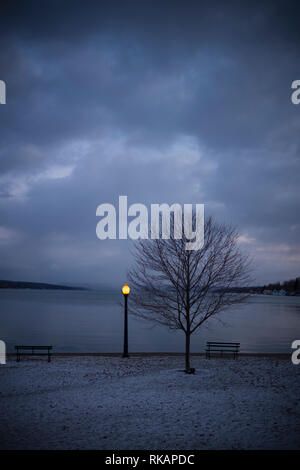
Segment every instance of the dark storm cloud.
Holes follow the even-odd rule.
[[[298,11],[296,2],[208,2],[57,2],[6,2],[1,19],[1,78],[7,82],[7,105],[0,107],[1,144],[0,153],[0,207],[1,211],[0,238],[2,257],[0,276],[36,280],[88,282],[122,280],[130,260],[127,243],[112,241],[101,242],[95,239],[96,207],[103,202],[117,203],[118,194],[127,194],[130,202],[203,202],[219,219],[238,224],[242,235],[242,246],[254,253],[258,279],[274,280],[299,274],[299,226],[297,217],[300,207],[298,186],[300,109],[290,102],[291,82],[298,78],[299,52]]]

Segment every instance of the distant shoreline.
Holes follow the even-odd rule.
[[[34,282],[16,281],[4,280],[0,280],[0,289],[24,289],[47,290],[88,290],[87,288],[61,285],[45,283]]]

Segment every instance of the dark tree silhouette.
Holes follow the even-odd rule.
[[[249,285],[249,279],[250,266],[249,259],[240,250],[238,244],[238,231],[232,227],[215,223],[211,217],[204,224],[204,244],[202,248],[194,251],[186,250],[187,240],[183,234],[181,239],[174,238],[174,221],[170,239],[140,239],[134,243],[133,250],[135,265],[129,272],[129,278],[131,285],[131,312],[138,317],[167,327],[172,330],[182,330],[185,334],[185,371],[190,373],[190,337],[199,327],[211,317],[226,309],[232,305],[243,301],[247,297],[246,293],[229,291],[232,287]]]

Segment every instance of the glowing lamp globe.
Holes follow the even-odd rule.
[[[122,291],[123,295],[129,295],[130,291],[130,287],[125,283],[123,287],[122,286]]]

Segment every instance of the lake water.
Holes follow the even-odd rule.
[[[120,293],[106,293],[95,291],[61,291],[0,289],[0,338],[6,342],[8,352],[13,352],[15,344],[52,344],[55,352],[121,352],[123,345],[123,309],[118,303],[123,300]],[[220,316],[225,325],[215,319],[211,319],[192,337],[191,352],[204,352],[206,341],[240,341],[242,352],[273,352],[290,353],[292,340],[300,339],[300,297],[251,296],[246,303],[235,307]],[[184,332],[172,332],[161,326],[153,326],[129,316],[129,352],[184,352]],[[130,310],[130,296],[128,304]]]

